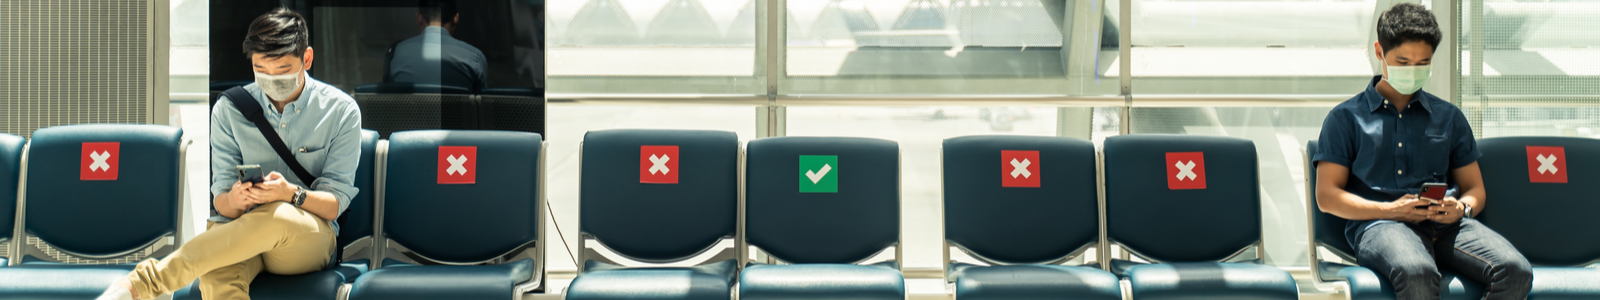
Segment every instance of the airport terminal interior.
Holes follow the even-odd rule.
[[[483,87],[395,86],[383,58],[420,30],[412,19],[415,1],[253,0],[86,0],[75,3],[4,1],[0,5],[0,77],[0,152],[10,151],[4,133],[32,140],[26,155],[0,153],[0,192],[11,183],[21,201],[1,251],[0,299],[90,299],[143,258],[160,258],[207,231],[212,202],[211,113],[224,89],[255,82],[238,44],[252,17],[280,5],[306,13],[317,61],[309,74],[357,100],[363,120],[362,193],[367,212],[339,224],[367,235],[351,243],[340,232],[338,266],[360,265],[312,296],[255,295],[300,287],[256,277],[254,299],[1198,299],[1395,299],[1390,283],[1361,275],[1340,220],[1316,207],[1313,151],[1333,107],[1361,93],[1383,67],[1374,52],[1376,18],[1397,3],[1418,3],[1434,13],[1442,34],[1422,90],[1460,108],[1484,154],[1484,179],[1501,221],[1484,218],[1533,261],[1533,299],[1600,299],[1600,225],[1530,229],[1525,221],[1591,219],[1600,199],[1576,190],[1599,181],[1600,129],[1600,0],[460,0],[459,39],[484,50],[489,78]],[[121,139],[122,154],[170,150],[137,139],[160,135],[179,142],[174,170],[129,169],[151,161],[121,159],[123,180],[175,179],[165,232],[122,249],[80,241],[51,221],[44,191],[72,188],[71,196],[119,199],[66,174],[61,184],[40,183],[43,148],[74,155],[100,139]],[[526,195],[521,204],[473,208],[488,215],[524,214],[522,221],[409,219],[431,205],[494,202],[445,186],[445,146],[440,141],[475,143],[474,164],[475,185],[529,179],[486,195]],[[124,266],[65,292],[3,282],[34,263]],[[469,282],[474,276],[370,279],[385,267],[521,267],[525,257],[536,267],[493,284]],[[1184,194],[1161,174],[1161,152],[1206,151],[1198,188],[1223,194]],[[1167,269],[1139,287],[1130,265],[1230,261],[1226,269]],[[1479,299],[1487,287],[1447,273],[1441,288],[1445,299]],[[524,226],[493,234],[428,232],[429,222],[454,223],[440,228],[483,228],[476,222]],[[1057,215],[1038,229],[1000,226],[1042,211]],[[984,275],[981,266],[1076,266],[1072,269],[1037,269]],[[1545,167],[1561,166],[1561,185],[1529,185]],[[1565,146],[1559,166],[1522,147]],[[99,123],[156,124],[181,129],[181,134],[144,127],[83,127]],[[485,257],[466,244],[488,240],[508,245]],[[676,161],[638,154],[666,144]],[[1056,194],[1017,194],[1004,188],[1041,186]],[[638,233],[651,227],[700,231],[675,235]],[[632,268],[683,271],[669,274],[612,273]],[[1102,272],[1112,285],[1094,286],[1086,272]],[[1227,223],[1242,231],[1196,232]],[[1179,181],[1195,166],[1178,161]],[[833,186],[807,191],[809,184],[834,180]],[[1018,284],[993,278],[1036,276]],[[1154,162],[1124,161],[1146,152]],[[429,293],[473,288],[477,294]],[[396,158],[427,160],[410,168]],[[681,182],[684,188],[637,188]],[[798,154],[800,194],[793,190]],[[762,268],[817,264],[816,269]],[[1184,244],[1238,239],[1227,245]],[[168,299],[200,299],[181,291]],[[98,206],[76,199],[79,211]],[[115,211],[77,214],[113,217]]]

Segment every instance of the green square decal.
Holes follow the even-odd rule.
[[[838,159],[836,155],[801,155],[799,158],[799,192],[804,193],[838,193]]]

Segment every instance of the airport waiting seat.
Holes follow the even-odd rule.
[[[565,297],[570,300],[669,299],[730,299],[731,287],[738,268],[738,249],[735,245],[738,210],[738,175],[739,141],[735,133],[723,131],[687,130],[641,130],[620,129],[587,132],[582,143],[580,218],[580,273],[566,290]],[[690,267],[666,267],[670,265],[694,265]]]
[[[1312,276],[1319,283],[1341,283],[1345,285],[1345,291],[1351,300],[1378,299],[1395,299],[1392,285],[1371,270],[1356,265],[1355,251],[1344,236],[1347,220],[1319,210],[1316,200],[1316,186],[1317,162],[1312,160],[1318,152],[1318,140],[1312,140],[1307,143],[1305,160],[1308,164],[1306,171],[1308,226],[1310,233],[1309,259],[1316,266],[1311,268]],[[1441,299],[1480,299],[1483,292],[1480,286],[1447,270],[1441,270]],[[1319,248],[1335,256],[1325,257],[1318,252]]]
[[[480,129],[535,132],[544,132],[546,124],[545,98],[542,90],[525,88],[497,87],[483,89],[478,96],[478,102],[480,106],[479,121]]]
[[[1197,297],[1224,299],[1297,299],[1298,291],[1291,274],[1278,268],[1254,262],[1236,262],[1253,247],[1256,259],[1263,253],[1258,162],[1255,146],[1249,140],[1227,137],[1160,134],[1133,134],[1107,138],[1104,143],[1104,174],[1107,236],[1110,242],[1119,245],[1126,251],[1153,263],[1145,264],[1124,260],[1109,260],[1111,270],[1128,279],[1132,299],[1193,299]]]
[[[21,176],[21,167],[23,154],[26,146],[26,139],[15,135],[0,133],[0,267],[8,265],[11,258],[9,253],[13,243],[12,235],[14,231],[17,202],[17,193],[19,189],[19,180]]]
[[[947,281],[953,283],[956,299],[1090,299],[1121,300],[1122,296],[1119,280],[1115,275],[1100,269],[1098,263],[1088,266],[1062,265],[1074,258],[1098,250],[1100,220],[1095,146],[1087,140],[1055,137],[1007,136],[967,136],[947,139],[943,143],[943,189],[946,259],[952,246],[978,260],[981,264],[948,262]]]
[[[242,86],[254,83],[256,82],[253,80],[237,80],[219,81],[209,82],[209,105],[213,107],[223,92],[235,86]]]
[[[113,282],[127,275],[137,262],[170,254],[175,249],[183,192],[183,155],[189,141],[183,140],[181,128],[158,125],[123,125],[96,124],[51,127],[34,131],[24,162],[24,194],[19,197],[23,213],[19,215],[23,228],[18,257],[6,268],[0,268],[0,299],[90,299],[101,293]]]
[[[1600,261],[1600,228],[1592,224],[1593,212],[1600,211],[1600,197],[1594,196],[1593,187],[1600,184],[1600,147],[1600,140],[1570,137],[1500,137],[1479,140],[1478,146],[1483,155],[1479,162],[1487,190],[1488,207],[1477,216],[1480,222],[1504,236],[1534,265],[1533,287],[1528,299],[1600,299],[1600,268],[1594,268]]]
[[[322,299],[335,300],[341,287],[354,281],[356,277],[368,270],[373,257],[374,197],[374,173],[379,141],[377,133],[370,130],[361,130],[360,160],[354,184],[360,190],[351,199],[351,203],[338,219],[339,231],[336,241],[336,255],[329,266],[322,271],[298,275],[278,275],[267,272],[260,273],[252,281],[249,289],[252,299]],[[200,300],[202,295],[197,281],[174,293],[172,299],[179,300]]]
[[[744,300],[797,299],[869,299],[904,300],[906,285],[897,265],[900,258],[899,160],[897,143],[880,139],[828,137],[775,137],[753,140],[746,145],[746,176],[745,241],[771,256],[771,262],[747,265],[738,278],[738,298]],[[863,266],[890,247],[895,247],[894,260]]]
[[[357,86],[352,95],[362,113],[362,128],[370,129],[378,132],[381,138],[388,138],[391,133],[408,130],[444,129],[451,130],[478,129],[477,121],[479,113],[475,98],[466,88],[451,86],[431,84],[399,83],[386,83],[366,84]]]
[[[540,223],[544,207],[543,143],[541,135],[523,132],[424,130],[397,132],[388,141],[387,155],[383,163],[383,190],[379,199],[381,256],[378,268],[357,277],[348,294],[351,300],[381,299],[390,300],[423,299],[520,299],[523,294],[541,287],[543,273]]]

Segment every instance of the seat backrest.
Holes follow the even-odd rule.
[[[23,151],[27,140],[15,135],[0,133],[0,241],[10,241],[14,231],[19,183]],[[9,247],[10,243],[4,243],[0,248]],[[8,252],[0,251],[0,255],[9,255]]]
[[[475,96],[470,94],[466,88],[429,84],[399,83],[360,84],[352,95],[362,113],[362,128],[375,130],[380,134],[380,138],[387,138],[394,132],[412,130],[445,129],[453,130],[468,129],[478,129],[480,109]]]
[[[161,239],[176,234],[181,193],[183,152],[182,130],[177,127],[158,125],[95,124],[52,127],[36,130],[29,145],[26,190],[23,201],[26,234],[40,238],[46,245],[37,245],[72,254],[93,256],[117,254],[152,247]],[[36,257],[49,260],[61,257]]]
[[[490,262],[535,247],[541,217],[539,211],[542,200],[542,141],[540,135],[526,132],[424,130],[397,132],[388,140],[382,213],[383,237],[421,257],[444,263]],[[387,257],[396,257],[392,250]]]
[[[1580,266],[1600,261],[1600,227],[1593,225],[1594,212],[1600,211],[1600,198],[1594,194],[1593,187],[1600,183],[1600,139],[1561,137],[1500,137],[1479,140],[1478,146],[1483,156],[1478,160],[1486,189],[1486,206],[1475,218],[1505,237],[1533,264],[1543,266]]]
[[[373,195],[377,192],[374,185],[376,146],[379,140],[377,132],[370,130],[361,130],[360,159],[355,178],[354,185],[359,191],[350,200],[351,202],[345,211],[341,213],[338,219],[339,227],[339,233],[337,239],[337,247],[341,252],[340,258],[344,257],[343,251],[353,243],[364,238],[369,238],[373,235],[375,206]]]
[[[746,146],[746,241],[781,260],[792,263],[852,263],[867,259],[899,241],[899,167],[898,144],[892,141],[868,138],[824,137],[773,137],[753,140]]]
[[[721,239],[734,237],[738,210],[738,169],[739,147],[737,135],[728,131],[623,129],[587,132],[581,149],[580,232],[597,240],[613,251],[636,260],[654,262],[676,261],[693,256],[717,244]]]
[[[966,136],[944,140],[942,157],[945,237],[953,244],[960,246],[981,259],[1007,263],[1041,263],[1061,259],[1098,241],[1099,215],[1095,146],[1089,141],[1071,138],[1023,136]]]
[[[1345,237],[1344,232],[1347,220],[1331,214],[1321,211],[1316,201],[1317,161],[1312,160],[1318,153],[1319,144],[1317,140],[1307,141],[1306,156],[1308,175],[1308,201],[1307,206],[1312,212],[1311,228],[1312,238],[1317,244],[1325,247],[1337,254],[1349,258],[1353,258],[1355,253]]]
[[[1262,240],[1257,151],[1251,141],[1232,137],[1162,134],[1134,134],[1109,137],[1104,142],[1104,171],[1108,239],[1152,260],[1162,262],[1222,261]]]

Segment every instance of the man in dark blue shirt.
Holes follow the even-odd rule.
[[[1347,241],[1355,248],[1357,261],[1391,283],[1398,299],[1440,299],[1440,270],[1450,270],[1485,287],[1485,299],[1525,299],[1531,287],[1532,274],[1529,262],[1503,237],[1470,217],[1486,208],[1485,189],[1476,159],[1481,156],[1465,115],[1454,105],[1419,89],[1428,80],[1431,58],[1442,37],[1433,14],[1418,4],[1401,3],[1380,15],[1377,25],[1378,40],[1374,47],[1376,57],[1384,63],[1383,75],[1374,77],[1366,91],[1336,106],[1324,121],[1317,156],[1317,205],[1325,212],[1350,220],[1345,229]],[[1418,196],[1423,183],[1449,183],[1450,189],[1442,199],[1429,199]]]
[[[402,82],[445,85],[465,88],[475,92],[480,91],[487,86],[487,61],[485,55],[477,48],[452,36],[460,18],[453,0],[420,0],[417,22],[422,29],[422,34],[395,44],[389,51],[385,74],[386,82]]]

